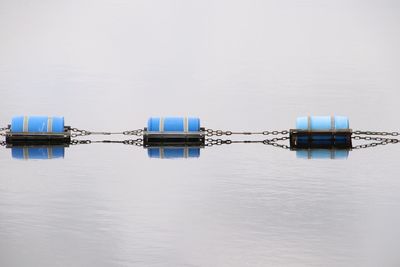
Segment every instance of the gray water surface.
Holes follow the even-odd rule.
[[[11,116],[25,114],[65,116],[67,125],[94,131],[119,131],[143,128],[149,116],[187,115],[200,117],[204,127],[227,130],[278,130],[294,128],[296,116],[340,114],[349,116],[352,129],[399,131],[400,43],[400,6],[397,1],[319,1],[315,0],[299,1],[96,1],[80,0],[40,1],[0,0],[0,126],[9,124]],[[115,144],[92,144],[67,147],[64,159],[44,160],[17,160],[12,158],[10,149],[0,146],[0,266],[400,266],[400,187],[398,159],[400,144],[351,151],[347,160],[298,160],[295,152],[258,144],[217,146],[203,149],[198,159],[174,160],[149,159],[144,148]]]

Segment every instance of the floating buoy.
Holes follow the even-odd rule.
[[[65,131],[64,126],[64,117],[57,117],[35,116],[17,116],[12,118],[11,127],[11,132],[14,133],[61,133]]]
[[[46,145],[56,145],[69,143],[71,139],[70,128],[64,125],[64,117],[35,116],[17,116],[12,118],[10,129],[6,134],[6,140],[7,144],[18,145],[32,145],[30,144],[39,145],[37,144]]]
[[[148,148],[148,156],[151,158],[175,159],[178,158],[198,158],[200,155],[200,148],[198,147],[161,147],[155,148],[157,147],[150,147],[152,148]]]
[[[292,149],[305,148],[352,148],[351,138],[352,132],[349,128],[349,121],[347,117],[343,116],[305,116],[297,118],[296,125],[296,129],[290,130],[290,145]]]
[[[176,117],[153,117],[148,120],[147,132],[152,132],[200,132],[200,118]]]
[[[12,147],[12,157],[16,159],[47,159],[64,158],[64,147],[62,146],[50,146],[46,147]]]
[[[144,129],[143,139],[145,147],[158,146],[184,146],[188,145],[193,146],[200,146],[204,145],[205,140],[204,136],[204,132],[201,127],[199,118],[187,117],[153,117],[148,120],[147,128]]]

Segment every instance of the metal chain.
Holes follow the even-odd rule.
[[[0,128],[0,136],[6,136],[6,133],[3,132],[6,131],[10,129],[10,127],[2,127],[4,128]]]
[[[367,136],[368,137],[358,136],[353,136],[352,139],[357,140],[367,140],[380,141],[366,144],[356,145],[358,146],[353,146],[352,149],[361,149],[379,146],[380,145],[395,144],[400,142],[400,140],[396,139],[388,138],[377,137],[373,137]]]
[[[289,131],[288,130],[276,131],[272,131],[252,132],[242,132],[226,131],[209,129],[205,129],[204,133],[205,131],[206,136],[219,136],[228,135],[226,136],[235,135],[281,135],[279,134],[285,135],[289,133]]]
[[[143,139],[139,138],[140,139],[131,139],[122,141],[123,144],[128,145],[143,146]]]
[[[282,141],[290,139],[290,137],[283,137],[279,138],[267,139],[263,141],[263,144],[268,145],[269,145],[280,148],[290,150],[290,146],[282,144],[277,143],[278,141]]]
[[[71,137],[86,136],[91,134],[91,132],[86,130],[82,130],[75,128],[71,128],[71,132],[72,130],[73,134],[71,134]]]
[[[126,131],[122,132],[123,135],[131,135],[142,136],[144,131],[143,129],[136,129],[138,130]]]
[[[100,140],[96,141],[88,140],[77,140],[75,139],[70,141],[70,145],[75,145],[88,144],[103,143],[122,144],[133,145],[142,146],[143,142],[143,139],[135,139],[119,141],[111,140]]]
[[[367,136],[353,136],[352,139],[357,140],[365,140],[382,141],[387,141],[391,143],[395,143],[400,142],[400,140],[392,138],[375,137]]]
[[[219,139],[215,139],[209,138],[205,140],[205,146],[206,146],[210,147],[215,145],[232,144],[263,144],[264,141],[246,140],[234,140],[226,139],[228,140]]]
[[[206,146],[210,147],[215,145],[234,144],[242,143],[243,144],[251,144],[249,143],[256,144],[260,144],[269,145],[285,149],[290,149],[290,146],[277,143],[278,141],[282,141],[290,139],[289,137],[280,137],[282,138],[277,138],[262,140],[263,141],[246,140],[242,140],[236,141],[232,140],[214,139],[210,138],[206,139],[206,141],[205,146]]]
[[[118,134],[127,135],[134,135],[139,136],[143,135],[143,129],[134,130],[130,131],[116,132],[93,132],[85,130],[81,130],[76,128],[71,128],[71,132],[72,130],[73,134],[71,134],[71,137],[85,136],[92,135],[120,135]]]
[[[357,145],[358,146],[354,146],[351,148],[355,150],[358,149],[363,149],[367,148],[374,147],[381,145],[385,145],[389,144],[388,142],[384,141],[380,142],[375,142],[367,144]]]
[[[90,140],[77,140],[75,139],[70,141],[70,145],[77,145],[86,144],[90,144],[93,142]]]
[[[6,141],[1,141],[0,144],[0,146],[6,146],[7,145]]]
[[[212,147],[210,146],[219,145],[228,144],[232,144],[232,140],[228,140],[216,139],[208,138],[207,140],[206,138],[205,146]]]
[[[358,131],[353,131],[353,134],[360,135],[365,135],[382,136],[399,136],[400,134],[400,132],[386,132],[370,131],[364,131],[356,130]]]

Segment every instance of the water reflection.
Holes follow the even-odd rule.
[[[21,146],[19,147],[11,147],[11,152],[13,160],[14,159],[20,159],[24,160],[33,159],[37,160],[48,159],[55,159],[64,158],[65,148],[64,146],[42,146],[38,147],[30,146]]]
[[[299,149],[301,150],[296,150],[296,157],[300,159],[347,159],[349,155],[350,150],[346,149]]]
[[[337,146],[331,143],[328,144],[319,142],[301,142],[297,145],[293,144],[292,140],[287,144],[281,142],[289,138],[280,138],[260,140],[241,140],[219,139],[206,139],[204,145],[201,146],[188,144],[160,145],[149,146],[144,144],[142,139],[118,140],[99,140],[95,141],[89,140],[81,140],[75,139],[70,142],[63,145],[44,145],[20,144],[16,145],[5,142],[1,142],[2,146],[11,150],[12,158],[15,159],[35,160],[52,159],[60,159],[64,158],[65,152],[65,148],[70,146],[94,144],[113,144],[115,145],[120,144],[146,148],[147,154],[149,158],[160,159],[193,159],[200,158],[200,149],[209,149],[226,145],[233,145],[238,144],[270,146],[276,149],[281,149],[295,152],[298,159],[348,159],[350,151],[367,149],[379,146],[399,143],[400,139],[388,138],[375,138],[361,139],[355,135],[352,140],[363,140],[364,142],[355,144],[349,147],[344,147],[340,141]]]
[[[200,157],[200,147],[149,147],[151,148],[147,148],[148,152],[148,156],[151,158],[172,159],[194,158],[196,158]]]

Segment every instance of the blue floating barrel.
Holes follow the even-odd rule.
[[[296,127],[296,129],[301,130],[315,131],[322,130],[345,130],[349,129],[349,121],[347,117],[343,116],[305,116],[297,118]]]
[[[292,148],[319,148],[338,147],[347,148],[351,147],[351,131],[349,128],[349,121],[347,117],[343,116],[305,116],[297,118],[296,126],[296,130],[291,130],[290,137],[291,141],[290,142]]]
[[[196,147],[186,147],[182,148],[172,147],[164,148],[158,147],[154,147],[152,148],[148,148],[148,156],[151,158],[175,159],[182,158],[198,158],[200,155],[200,148]]]
[[[152,117],[148,120],[147,131],[150,132],[196,132],[200,131],[200,118],[186,117]]]
[[[296,150],[296,154],[297,158],[306,159],[347,159],[349,154],[349,150],[345,149],[336,150],[334,149],[331,150],[327,149],[309,149],[307,150]]]
[[[14,133],[24,132],[25,133],[64,133],[64,117],[58,117],[36,116],[17,116],[12,118],[11,127],[11,132]]]
[[[47,159],[64,158],[64,149],[66,149],[62,146],[50,146],[48,147],[12,147],[12,157],[16,159]]]

